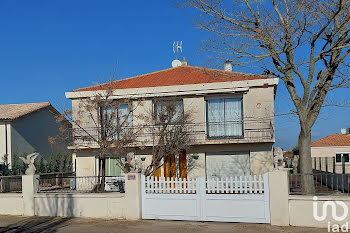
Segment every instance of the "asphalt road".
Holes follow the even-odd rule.
[[[170,233],[187,233],[208,232],[222,233],[239,233],[243,232],[252,233],[261,233],[268,232],[277,233],[281,232],[290,233],[306,233],[327,232],[326,229],[292,227],[281,227],[271,226],[267,224],[254,224],[232,223],[202,222],[174,221],[146,220],[140,221],[106,220],[95,219],[73,218],[31,217],[12,216],[0,216],[0,232],[12,233],[15,232],[44,232],[51,233],[55,232],[64,233],[88,233],[92,232],[103,233],[107,232],[130,233],[159,233],[163,232]]]

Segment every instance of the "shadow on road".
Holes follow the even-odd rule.
[[[55,232],[60,228],[67,226],[66,222],[70,219],[68,218],[50,217],[29,217],[17,222],[18,223],[11,224],[5,227],[0,227],[0,233],[7,233],[28,232],[40,232],[51,233]]]

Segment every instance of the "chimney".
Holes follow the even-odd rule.
[[[342,128],[341,130],[341,134],[350,134],[350,127],[346,128]]]
[[[227,71],[232,71],[232,61],[230,60],[226,60],[224,63],[224,70]]]
[[[181,62],[182,66],[187,66],[188,64],[188,62],[187,62],[185,57],[183,57],[183,61]]]

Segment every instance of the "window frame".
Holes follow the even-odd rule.
[[[207,97],[205,100],[205,114],[206,120],[205,118],[206,129],[205,127],[206,133],[206,137],[208,140],[227,139],[242,139],[245,137],[244,118],[244,111],[243,100],[243,96],[215,96],[211,97]],[[210,122],[208,120],[208,100],[212,100],[215,99],[224,99],[222,100],[229,99],[239,99],[241,102],[241,119],[242,123],[241,124],[242,130],[242,134],[238,136],[227,136],[225,131],[225,135],[223,136],[209,136],[209,124]],[[225,115],[225,104],[224,106],[224,117]]]
[[[132,103],[128,102],[120,102],[119,105],[118,109],[114,109],[111,105],[108,105],[107,108],[104,109],[104,113],[108,118],[108,112],[110,108],[113,108],[114,111],[116,111],[116,123],[118,126],[116,127],[121,127],[119,128],[129,130],[133,128],[133,116],[134,112],[132,111],[130,111],[130,115],[127,116],[130,117],[131,117],[131,123],[126,126],[120,126],[120,118],[119,114],[120,108],[122,105],[127,105],[128,110],[129,108]],[[121,132],[115,134],[115,135],[119,140],[119,138],[121,134],[118,134]]]
[[[113,109],[116,110],[116,115],[117,113],[116,117],[118,121],[119,121],[120,118],[119,113],[120,110],[119,110],[122,105],[127,105],[127,106],[129,110],[130,104],[131,103],[126,103],[122,102],[121,104],[120,102],[118,109]],[[131,120],[130,124],[132,125],[124,126],[125,127],[132,127],[133,125],[133,111],[130,111],[131,114],[128,116],[131,116]],[[112,106],[108,106],[105,110],[106,114],[107,117],[108,115],[109,108],[113,108]],[[116,122],[118,123],[116,124],[120,124],[120,122]]]
[[[339,152],[335,153],[335,164],[341,165],[343,160],[343,156],[346,155],[348,155],[349,160],[348,162],[344,161],[344,164],[350,164],[350,152]],[[336,160],[337,155],[341,155],[341,161],[339,162],[337,162],[337,158]]]
[[[152,106],[153,108],[152,113],[153,111],[154,121],[154,125],[158,126],[162,124],[159,120],[158,122],[157,109],[156,109],[157,104],[161,103],[172,102],[180,102],[182,106],[181,111],[181,115],[180,115],[183,119],[184,113],[184,103],[183,98],[179,98],[175,99],[171,99],[157,100],[153,100]],[[170,122],[167,124],[171,125],[175,125],[177,123],[175,122]]]

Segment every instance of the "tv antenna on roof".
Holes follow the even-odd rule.
[[[173,51],[175,55],[175,59],[177,59],[177,56],[180,51],[182,54],[182,41],[174,41],[173,46]]]
[[[182,66],[181,65],[182,63],[177,58],[178,53],[181,52],[182,54],[182,41],[174,41],[173,46],[173,51],[175,55],[175,60],[172,61],[172,67]]]

